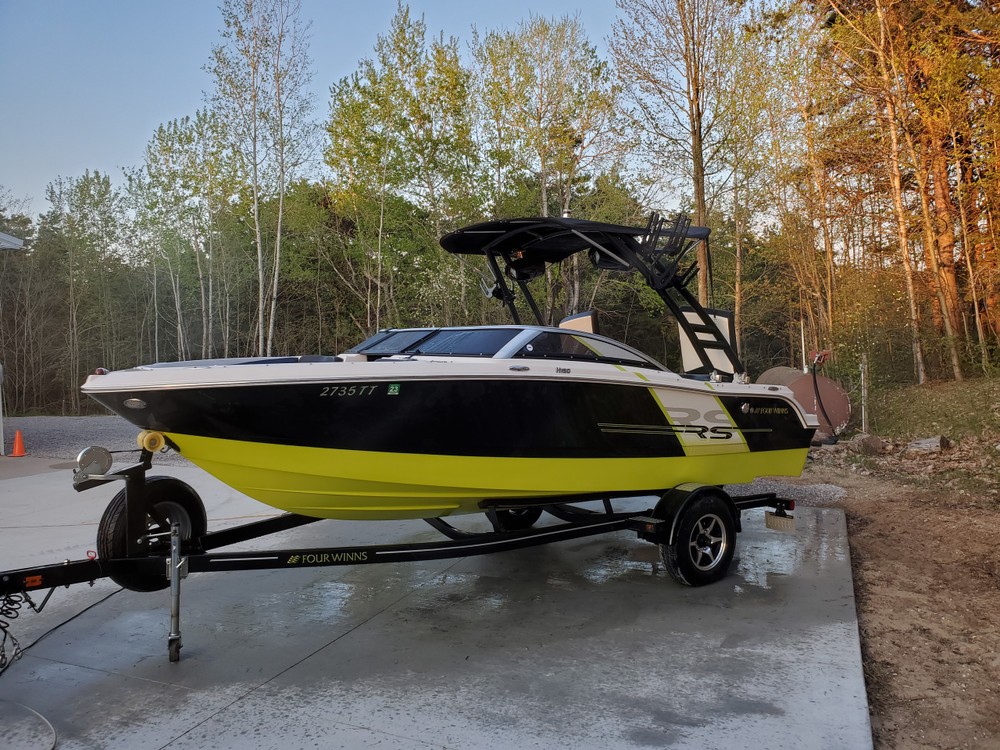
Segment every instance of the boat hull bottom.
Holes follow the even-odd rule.
[[[310,517],[357,520],[428,518],[483,511],[483,500],[557,497],[570,495],[641,494],[656,488],[666,489],[688,482],[717,485],[749,482],[760,476],[799,476],[809,448],[702,456],[592,459],[480,457],[370,452],[256,443],[168,433],[171,442],[189,460],[234,489],[274,508]]]

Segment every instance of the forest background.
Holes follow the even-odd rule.
[[[381,327],[506,322],[502,307],[479,291],[485,268],[442,251],[439,236],[466,224],[497,217],[557,215],[636,225],[669,201],[712,230],[712,276],[699,275],[701,301],[735,311],[739,349],[753,376],[774,365],[800,366],[814,350],[832,352],[831,374],[852,385],[864,360],[874,383],[888,386],[995,374],[1000,348],[1000,279],[996,219],[1000,194],[999,15],[996,3],[943,0],[850,0],[733,2],[729,0],[617,0],[618,16],[602,58],[578,18],[531,16],[508,28],[474,31],[464,40],[430,32],[404,3],[357,72],[331,85],[325,120],[310,97],[309,25],[295,0],[224,0],[218,45],[205,54],[214,85],[200,110],[164,123],[151,134],[144,158],[119,186],[99,171],[52,179],[47,191],[48,209],[36,218],[26,214],[27,202],[0,186],[0,231],[26,240],[22,250],[0,252],[0,343],[5,413],[77,414],[95,408],[80,400],[79,385],[95,367],[122,368],[145,362],[228,356],[341,352]],[[636,280],[569,261],[533,283],[549,322],[587,308],[599,310],[603,330],[676,367],[675,330],[662,324],[659,302]]]

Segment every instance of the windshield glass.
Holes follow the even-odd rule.
[[[469,329],[467,330],[441,330],[414,346],[409,352],[413,354],[435,354],[461,356],[493,356],[515,336],[520,332],[516,329]]]
[[[396,355],[429,355],[492,357],[519,333],[521,329],[511,328],[476,328],[472,329],[412,329],[381,332],[348,351],[358,353],[374,358]]]
[[[408,329],[406,330],[399,330],[381,331],[348,351],[352,353],[361,353],[373,357],[388,356],[401,353],[420,340],[430,335],[433,331],[426,329]]]
[[[513,356],[524,358],[582,360],[609,362],[620,364],[628,364],[657,369],[662,369],[650,360],[644,358],[637,353],[604,340],[567,332],[546,331],[541,333],[516,352]]]

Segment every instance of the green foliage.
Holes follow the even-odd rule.
[[[374,59],[363,59],[356,73],[333,86],[330,119],[327,129],[331,139],[324,155],[340,186],[374,193],[393,192],[426,208],[432,220],[441,224],[462,219],[477,206],[468,204],[467,177],[475,167],[476,155],[473,144],[468,71],[460,64],[457,40],[427,42],[425,22],[412,20],[407,7],[400,5],[388,35],[378,36]]]
[[[509,186],[521,186],[528,177],[536,179],[540,188],[538,207],[542,215],[559,215],[570,210],[575,192],[591,174],[605,169],[624,152],[625,141],[618,130],[616,118],[620,92],[608,64],[597,55],[578,18],[550,19],[533,15],[514,30],[493,31],[473,40],[478,85],[479,137],[483,145],[483,183],[489,186],[488,204],[496,216],[504,203]],[[550,205],[550,192],[555,210]]]
[[[140,318],[144,303],[135,274],[122,255],[124,217],[122,199],[105,174],[88,172],[78,179],[59,179],[48,186],[50,210],[41,217],[36,235],[30,239],[26,250],[4,259],[3,284],[0,288],[0,307],[11,314],[11,324],[0,339],[1,353],[14,386],[13,410],[40,408],[63,412],[78,412],[80,405],[77,387],[88,372],[99,366],[126,367],[137,344],[136,328],[110,323]]]
[[[913,386],[880,390],[873,393],[871,409],[872,431],[877,434],[903,439],[921,438],[939,434],[955,440],[967,437],[995,438],[1000,435],[1000,381],[995,378],[978,378],[960,382],[937,382],[919,387]]]
[[[456,322],[464,320],[468,280],[464,268],[436,247],[440,235],[480,216],[481,195],[469,183],[469,175],[475,171],[477,155],[472,138],[469,74],[460,63],[457,41],[438,39],[427,43],[425,22],[411,19],[408,9],[400,4],[389,33],[377,39],[374,58],[361,61],[358,72],[333,86],[330,118],[327,128],[331,138],[324,157],[334,174],[333,202],[354,227],[351,246],[338,254],[346,264],[342,272],[353,296],[366,309],[351,316],[363,335],[387,324],[397,325],[421,313],[429,321]],[[453,307],[456,295],[461,307]]]

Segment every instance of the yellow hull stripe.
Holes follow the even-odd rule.
[[[285,511],[322,518],[371,519],[425,518],[451,514],[482,512],[478,502],[487,499],[667,489],[688,482],[717,485],[748,482],[761,475],[797,476],[805,463],[807,449],[686,457],[589,459],[481,457],[369,452],[256,443],[174,434],[168,435],[185,457],[231,487],[266,504]]]

